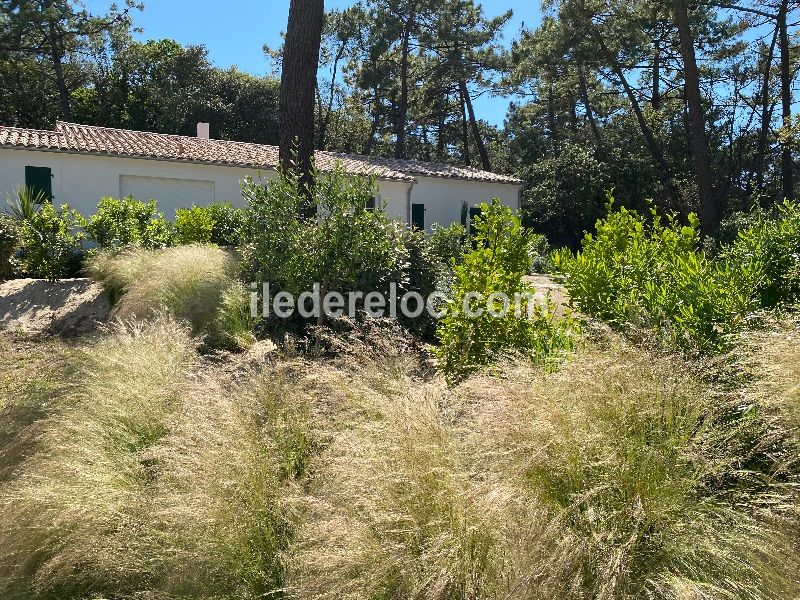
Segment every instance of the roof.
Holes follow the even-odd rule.
[[[192,162],[264,169],[275,169],[278,164],[278,146],[126,130],[69,123],[58,121],[53,131],[16,128],[0,126],[0,147],[7,147],[105,155],[111,156]],[[413,182],[416,176],[434,177],[509,184],[522,184],[518,179],[472,168],[410,160],[373,157],[317,151],[316,164],[322,171],[331,171],[338,164],[346,173],[373,176],[379,179]]]

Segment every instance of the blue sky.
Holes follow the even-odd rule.
[[[145,4],[144,12],[135,14],[135,23],[144,29],[141,39],[171,38],[183,44],[202,44],[208,48],[211,60],[220,68],[235,65],[248,72],[262,76],[270,70],[269,63],[261,50],[265,43],[274,47],[280,44],[280,33],[285,30],[288,16],[289,0],[230,0],[223,2],[216,0],[143,0]],[[509,42],[517,33],[524,22],[527,26],[538,24],[540,0],[485,0],[483,4],[485,13],[491,17],[510,9],[514,10],[514,17],[505,28],[505,43]],[[483,97],[476,100],[476,112],[480,118],[501,126],[509,103],[508,99]],[[112,0],[85,0],[86,7],[92,12],[105,12]],[[350,0],[325,0],[326,9],[342,8],[354,3]]]

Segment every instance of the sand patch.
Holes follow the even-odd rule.
[[[93,331],[109,317],[110,305],[102,287],[88,279],[69,279],[54,283],[36,279],[18,279],[0,283],[0,329],[15,330],[30,334],[55,333],[67,336],[78,336]]]

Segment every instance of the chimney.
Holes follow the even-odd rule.
[[[210,124],[208,123],[199,122],[197,125],[197,137],[204,139],[210,139]]]

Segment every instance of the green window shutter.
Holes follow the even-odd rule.
[[[26,187],[32,190],[34,194],[43,193],[47,200],[51,202],[53,198],[52,191],[52,182],[51,169],[47,167],[25,166],[25,183]]]
[[[420,204],[412,203],[411,209],[411,220],[413,226],[423,230],[425,229],[425,209],[424,204]]]
[[[469,210],[469,233],[472,234],[474,226],[475,218],[476,217],[481,215],[481,207],[471,207]]]

